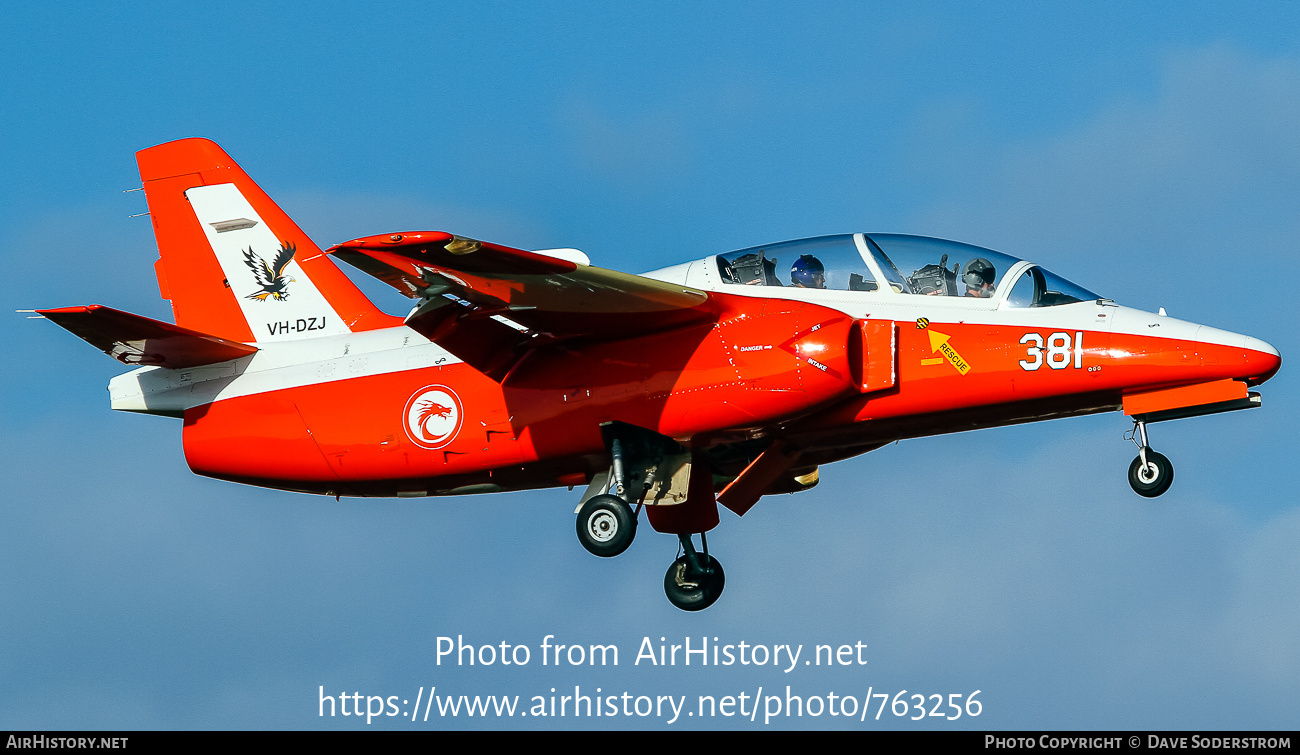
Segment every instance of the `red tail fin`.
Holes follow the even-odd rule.
[[[165,143],[136,153],[161,257],[155,266],[162,296],[170,300],[177,325],[240,342],[288,340],[392,326],[398,319],[380,312],[238,165],[217,145],[208,139],[192,138]]]

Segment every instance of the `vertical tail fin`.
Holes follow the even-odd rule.
[[[171,302],[176,325],[239,342],[288,340],[374,329],[391,325],[394,319],[378,310],[239,166],[215,142],[197,137],[165,143],[136,153],[160,255],[155,267],[162,296]]]

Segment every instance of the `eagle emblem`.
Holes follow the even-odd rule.
[[[257,283],[261,286],[262,290],[249,295],[246,298],[262,301],[272,299],[283,302],[288,296],[286,288],[289,283],[294,283],[295,279],[284,275],[285,269],[296,253],[296,247],[293,243],[281,242],[281,247],[270,265],[250,247],[243,252],[246,265],[253,271]]]

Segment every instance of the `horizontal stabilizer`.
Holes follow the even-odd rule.
[[[39,310],[35,311],[127,366],[158,366],[171,369],[188,368],[227,361],[254,353],[258,348],[167,323],[98,305]]]

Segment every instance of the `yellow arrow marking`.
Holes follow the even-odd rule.
[[[941,353],[947,360],[960,374],[965,375],[970,369],[970,365],[948,342],[951,337],[947,334],[937,332],[932,329],[927,329],[932,350]]]

